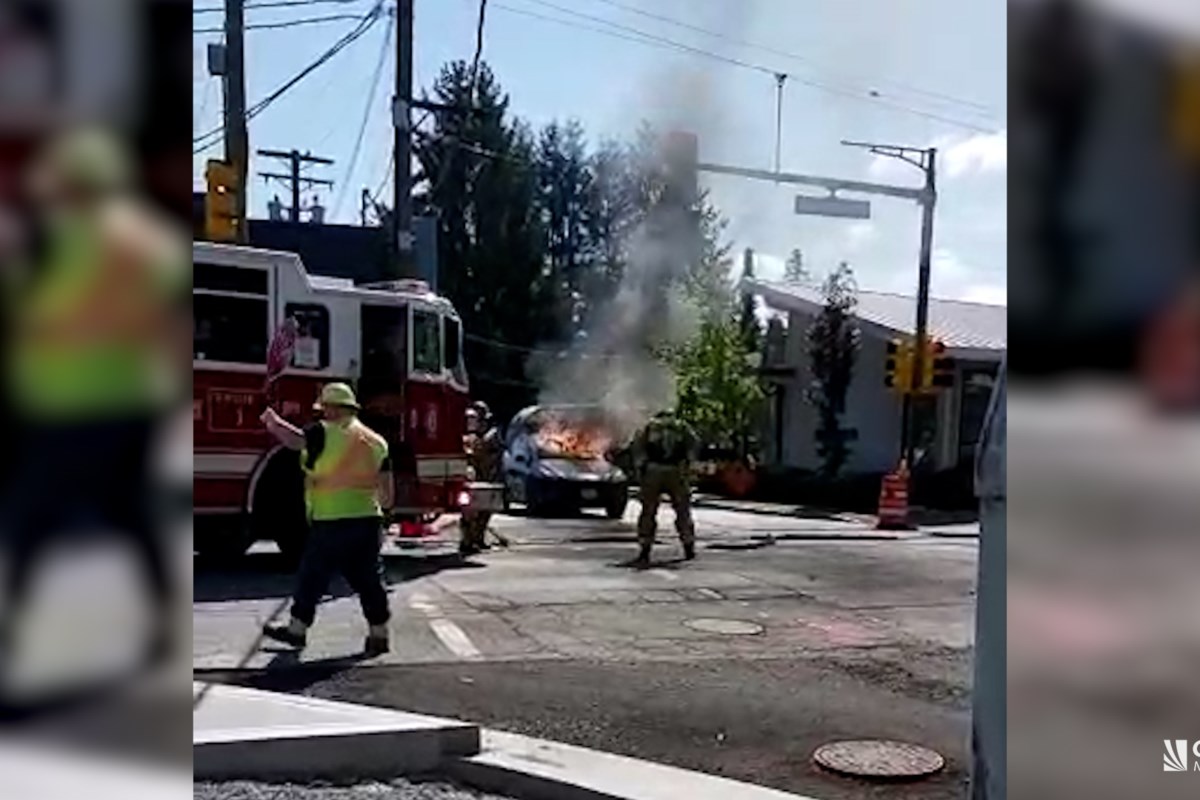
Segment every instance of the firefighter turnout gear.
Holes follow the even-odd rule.
[[[696,439],[687,424],[670,414],[660,413],[651,419],[635,440],[635,454],[641,468],[640,494],[641,512],[638,522],[638,537],[640,548],[637,564],[647,565],[656,536],[658,508],[663,494],[668,497],[675,515],[675,526],[684,549],[685,557],[690,560],[695,557],[695,535],[691,507],[690,484],[690,464]]]
[[[501,466],[503,447],[499,430],[491,424],[490,410],[482,401],[474,403],[467,413],[468,433],[464,438],[464,448],[473,479],[480,482],[497,483],[501,480]],[[491,519],[491,512],[469,509],[464,509],[460,523],[461,532],[460,551],[465,554],[474,554],[486,548],[486,535]]]

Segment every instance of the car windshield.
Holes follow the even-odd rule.
[[[613,437],[601,413],[590,409],[561,409],[549,408],[541,410],[531,417],[527,424],[541,456],[582,460],[592,460],[605,458],[613,446]]]

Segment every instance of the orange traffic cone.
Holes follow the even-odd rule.
[[[908,493],[909,489],[909,473],[906,462],[902,460],[896,470],[884,476],[882,481],[879,501],[877,529],[886,530],[913,530],[909,517]]]

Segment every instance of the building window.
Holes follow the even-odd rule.
[[[268,304],[266,298],[258,298],[196,292],[193,299],[194,339],[194,360],[261,365],[265,365],[268,343]]]
[[[324,306],[313,304],[287,304],[284,315],[297,321],[298,332],[292,364],[299,369],[318,370],[328,368],[330,361],[330,318],[328,309]]]
[[[440,376],[442,369],[441,324],[441,319],[436,313],[414,310],[412,331],[413,341],[413,372]]]

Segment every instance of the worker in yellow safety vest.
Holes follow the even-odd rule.
[[[269,407],[261,417],[269,432],[283,445],[299,452],[305,476],[305,499],[310,522],[310,531],[296,580],[289,624],[264,626],[265,636],[301,649],[307,644],[307,631],[314,621],[316,608],[334,572],[340,572],[358,596],[369,627],[364,649],[367,655],[378,655],[389,651],[389,607],[380,558],[381,528],[385,512],[395,503],[392,470],[387,441],[358,419],[359,405],[352,389],[342,382],[324,385],[315,408],[321,411],[323,419],[301,431]]]
[[[15,466],[0,503],[1,609],[0,640],[7,638],[25,600],[39,560],[50,543],[62,535],[101,531],[122,536],[138,553],[155,603],[149,657],[155,662],[169,655],[173,644],[168,561],[154,519],[151,457],[160,420],[181,403],[188,384],[185,375],[190,263],[185,237],[137,196],[129,156],[118,141],[101,130],[78,129],[54,138],[34,161],[28,177],[29,223],[0,275],[7,325],[3,396],[16,447],[10,463]],[[0,641],[3,660],[13,651],[8,642]]]

